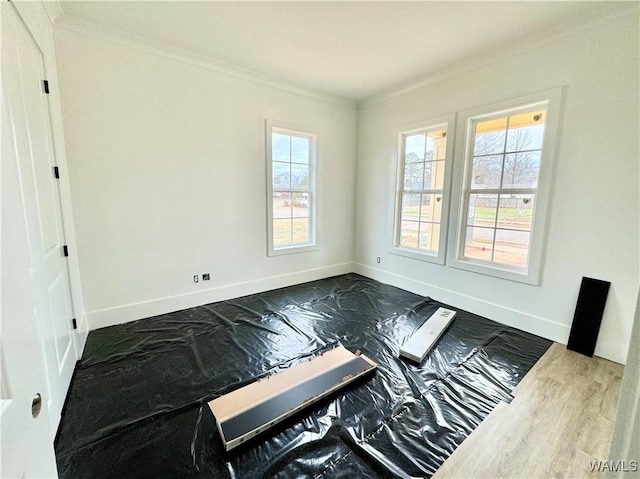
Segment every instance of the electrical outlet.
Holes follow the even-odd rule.
[[[210,279],[210,275],[209,273],[206,273],[202,274],[202,277],[203,281],[209,281]]]
[[[194,275],[193,277],[193,281],[194,283],[198,283],[199,281],[199,277],[198,275]]]
[[[377,263],[381,263],[381,258],[379,257],[377,257]]]

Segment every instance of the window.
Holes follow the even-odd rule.
[[[448,204],[449,194],[448,190],[450,170],[448,165],[452,146],[448,140],[449,120],[436,122],[431,126],[399,132],[399,151],[396,186],[396,208],[394,230],[394,253],[414,258],[443,264],[447,229]]]
[[[307,130],[273,122],[267,121],[268,221],[268,252],[270,256],[288,253],[307,251],[315,249],[316,241],[315,208],[315,174],[316,152],[316,135]]]
[[[528,283],[537,283],[550,178],[551,161],[553,152],[552,142],[557,121],[557,106],[559,102],[548,99],[487,114],[460,115],[466,124],[467,132],[464,149],[464,172],[462,177],[457,236],[457,247],[451,265]],[[551,96],[557,97],[560,91],[553,91]]]

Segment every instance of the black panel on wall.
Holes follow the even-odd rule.
[[[592,357],[594,352],[604,310],[608,293],[611,283],[606,281],[591,278],[583,277],[578,298],[568,342],[567,349]]]

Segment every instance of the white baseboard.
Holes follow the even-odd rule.
[[[100,310],[92,311],[87,313],[88,329],[92,330],[145,318],[215,302],[257,293],[329,277],[353,272],[354,264],[349,262],[324,267],[306,270],[277,276],[273,276],[245,282],[226,285],[205,290],[131,304]]]
[[[545,338],[566,345],[569,336],[570,326],[463,294],[428,283],[363,264],[348,262],[334,265],[222,286],[206,290],[89,312],[83,315],[79,328],[80,352],[84,347],[88,331],[202,305],[298,284],[338,275],[354,272],[364,276],[423,296],[427,296],[456,308],[468,311],[495,321]],[[598,353],[601,357],[624,364],[615,354]]]
[[[434,285],[359,263],[355,263],[354,272],[378,281],[398,287],[423,296],[428,296],[435,300],[478,315],[486,317],[499,323],[525,331],[562,344],[566,344],[570,330],[569,326],[551,321],[546,319],[469,296]]]

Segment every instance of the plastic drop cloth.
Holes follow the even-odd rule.
[[[442,303],[353,274],[349,274],[92,331],[75,372],[56,441],[57,460],[60,478],[160,478],[193,477],[216,478],[301,478],[429,477],[500,401],[511,401],[510,392],[550,345],[549,341],[462,311],[420,366],[398,358],[399,348]],[[289,367],[340,344],[354,352],[358,349],[378,363],[376,373],[341,390],[229,453],[225,452],[208,401],[258,379]]]

